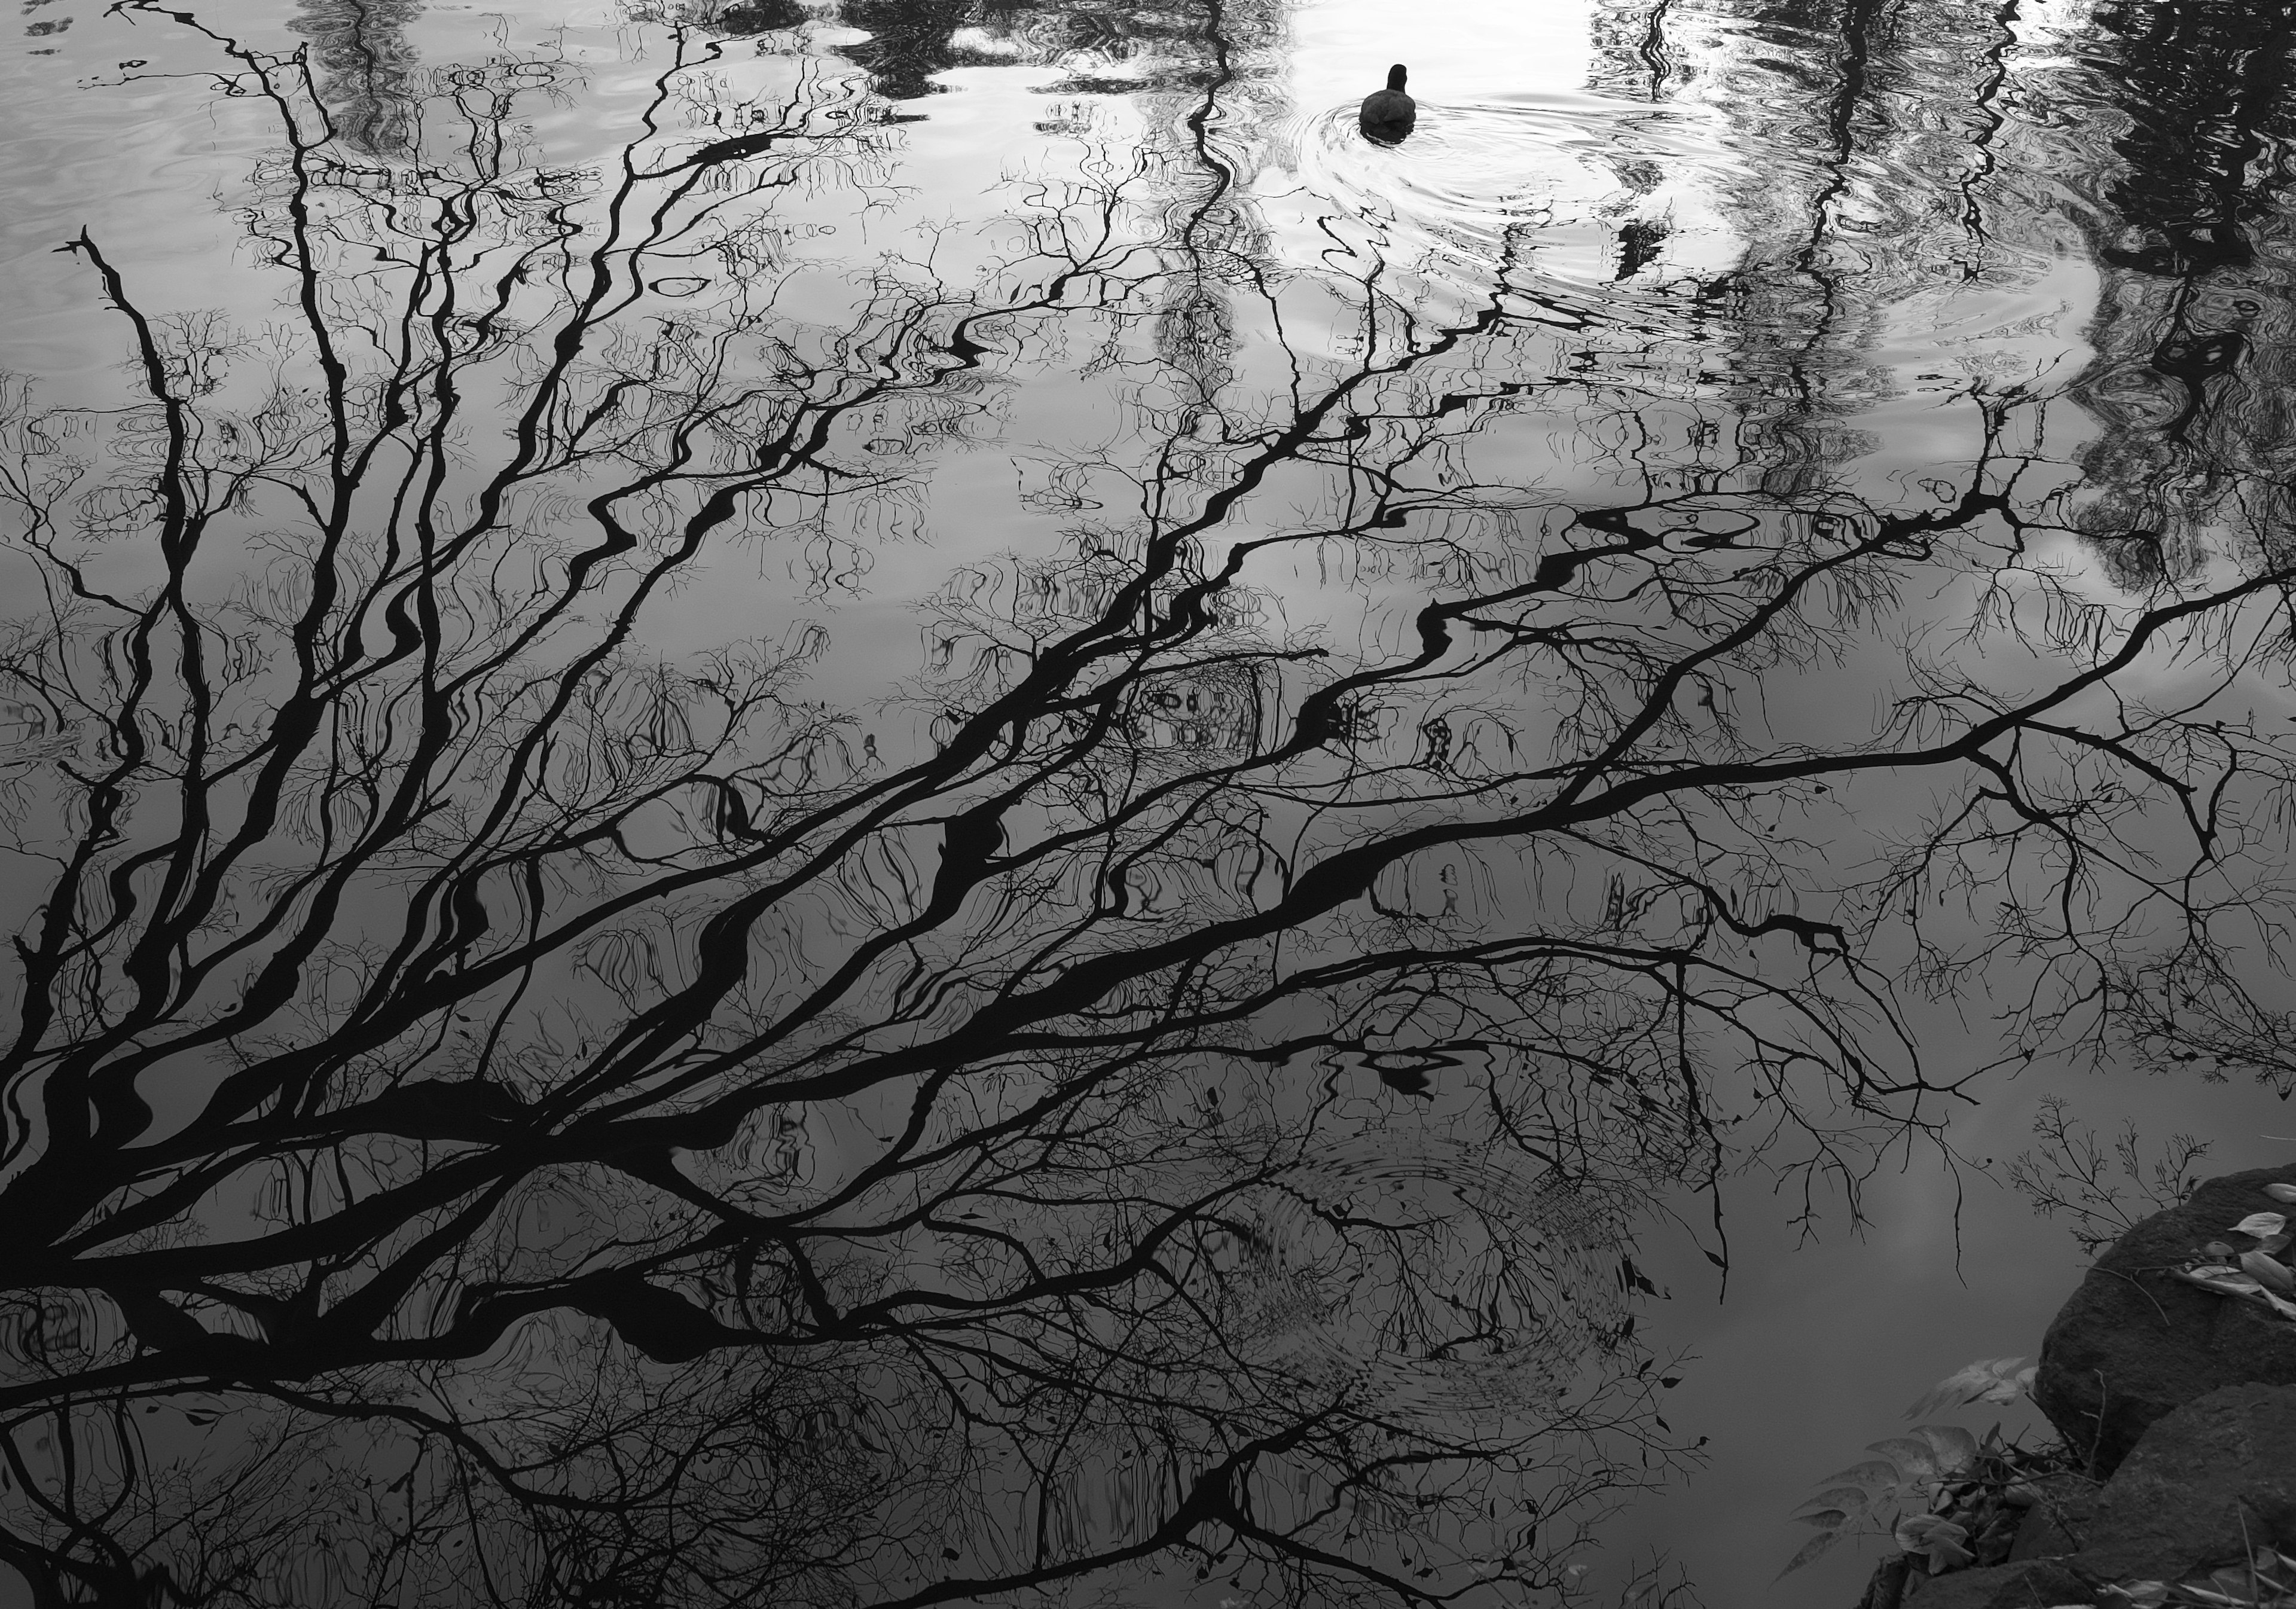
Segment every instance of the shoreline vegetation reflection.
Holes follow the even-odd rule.
[[[1697,1435],[1662,1416],[1677,1367],[1638,1337],[1637,1233],[1685,1234],[1726,1268],[1730,1194],[1778,1192],[1804,1216],[2035,1060],[2116,1057],[2291,1084],[2280,969],[2292,766],[2284,91],[2292,7],[2170,3],[2041,23],[2002,7],[1598,4],[1593,111],[1420,103],[1408,142],[1363,144],[1353,103],[1292,113],[1278,4],[626,8],[614,111],[563,48],[418,49],[422,5],[308,0],[276,30],[122,0],[171,71],[268,130],[243,152],[234,308],[179,308],[94,215],[67,247],[127,361],[102,398],[13,375],[0,407],[0,769],[12,960],[0,1145],[0,1558],[44,1605],[1095,1603],[1205,1580],[1254,1605],[1586,1603],[1591,1527],[1697,1461]],[[914,209],[904,111],[951,67],[1019,61],[1057,70],[1034,146],[969,218]],[[1682,153],[1711,105],[1737,117],[1738,158]],[[612,155],[567,161],[550,144],[573,120]],[[1691,1601],[1654,1572],[1629,1601]]]

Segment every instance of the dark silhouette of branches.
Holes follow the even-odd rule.
[[[349,46],[283,57],[185,18],[279,129],[242,215],[290,320],[260,334],[160,304],[93,232],[69,243],[129,343],[128,398],[101,410],[8,393],[0,450],[18,612],[0,644],[10,850],[37,883],[20,910],[4,1113],[0,1553],[50,1603],[939,1604],[1078,1582],[1119,1566],[1227,1572],[1295,1604],[1496,1602],[1570,1586],[1565,1559],[1605,1496],[1658,1481],[1688,1452],[1656,1413],[1667,1378],[1638,1343],[1628,1227],[1655,1190],[1709,1188],[1752,1157],[1808,1190],[1857,1184],[1881,1145],[1933,1127],[1971,1071],[1925,1067],[1899,992],[1997,974],[2013,1056],[2114,1032],[2133,966],[2260,891],[2247,859],[2287,779],[2284,744],[2226,703],[2280,662],[2287,571],[2272,555],[2105,598],[2029,559],[2060,525],[1995,391],[1976,453],[1902,507],[1775,472],[1775,437],[1623,395],[1588,349],[1656,338],[1591,327],[1519,242],[1436,316],[1368,246],[1279,274],[1216,111],[1268,13],[1217,14],[1167,147],[1092,152],[1066,179],[1025,178],[992,252],[889,251],[847,270],[835,316],[781,232],[786,194],[888,192],[887,132],[849,84],[809,66],[755,103],[709,76],[719,31],[684,29],[616,164],[558,170],[516,149],[521,107],[565,91],[563,64],[505,55],[340,88]],[[1042,361],[1103,386],[1123,422],[1101,445],[1014,453],[1052,540],[940,554],[890,700],[842,699],[831,611],[920,513],[937,455],[988,437],[1005,388]],[[1600,497],[1562,497],[1505,440],[1535,407],[1607,421],[1636,408]],[[686,606],[761,554],[780,562],[799,603],[745,638],[694,644]],[[1316,301],[1345,341],[1293,336],[1302,300]],[[1855,674],[1872,703],[1807,695]]]
[[[2092,1254],[2149,1216],[2185,1201],[2200,1180],[2191,1169],[2210,1147],[2186,1133],[2170,1136],[2157,1156],[2148,1159],[2134,1123],[2126,1123],[2112,1141],[2110,1158],[2095,1133],[2070,1115],[2062,1098],[2045,1098],[2033,1131],[2041,1143],[2036,1150],[2021,1153],[2006,1169],[2007,1180],[2042,1216],[2062,1217],[2084,1252]]]

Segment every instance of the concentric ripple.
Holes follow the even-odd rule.
[[[1413,135],[1395,145],[1378,144],[1361,135],[1353,107],[1337,106],[1304,120],[1295,132],[1296,177],[1313,204],[1321,255],[1330,266],[1375,265],[1483,293],[1496,282],[1601,316],[1648,316],[1693,287],[1716,236],[1687,172],[1713,160],[1689,120],[1675,111],[1585,98],[1541,97],[1456,105],[1423,102]]]

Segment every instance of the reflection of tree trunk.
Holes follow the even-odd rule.
[[[2280,163],[2259,161],[2296,127],[2286,103],[2296,33],[2296,4],[2169,0],[2168,4],[2115,7],[2099,17],[2109,44],[2098,67],[2130,125],[2111,147],[2125,166],[2107,190],[2099,253],[2107,273],[2095,339],[2099,356],[2076,392],[2104,430],[2082,459],[2095,491],[2079,518],[2124,581],[2136,586],[2201,562],[2203,541],[2234,511],[2249,539],[2286,522],[2292,421],[2286,399],[2295,367],[2285,342],[2270,338],[2265,308],[2288,299],[2296,281],[2276,193],[2286,180]]]
[[[1588,21],[1595,56],[1589,86],[1607,94],[1656,102],[1665,98],[1668,82],[1677,70],[1669,47],[1667,29],[1674,0],[1650,0],[1645,10],[1628,5],[1597,5]]]
[[[2108,250],[2107,259],[2149,274],[2175,275],[2246,263],[2252,252],[2244,225],[2268,208],[2272,187],[2250,173],[2267,143],[2296,127],[2285,103],[2290,86],[2290,46],[2296,9],[2288,0],[2168,0],[2162,4],[2113,7],[2099,14],[2100,25],[2120,40],[2120,50],[2107,58],[2103,76],[2124,92],[2121,104],[2132,125],[2112,146],[2128,168],[2107,196],[2127,226],[2144,233],[2141,243]],[[2284,177],[2276,163],[2271,176],[2276,184]]]
[[[936,92],[931,77],[959,63],[962,55],[950,43],[956,29],[981,21],[982,8],[973,0],[856,0],[844,8],[845,20],[870,33],[870,39],[849,49],[853,60],[872,71],[878,92],[894,102],[916,99]]]
[[[1776,244],[1753,242],[1733,288],[1746,332],[1734,367],[1755,403],[1746,438],[1765,460],[1764,495],[1790,499],[1818,494],[1842,462],[1872,449],[1870,436],[1840,423],[1839,381],[1858,363],[1865,339],[1864,321],[1852,316],[1869,299],[1852,297],[1833,259],[1835,211],[1851,188],[1862,120],[1869,115],[1880,0],[1845,0],[1838,10],[1787,0],[1759,12],[1764,26],[1793,29],[1830,46],[1823,62],[1809,62],[1795,75],[1813,94],[1810,113],[1786,130],[1794,148],[1808,154],[1796,176],[1808,176],[1795,220],[1785,204],[1762,203],[1750,222],[1775,221]]]
[[[335,137],[352,148],[380,157],[412,157],[420,124],[414,72],[417,58],[404,32],[422,13],[424,0],[306,0],[290,26],[310,39],[317,68],[321,98],[330,115]]]
[[[1997,143],[2007,120],[2001,99],[2009,74],[2009,59],[2017,44],[2015,28],[2020,17],[2021,0],[2001,0],[1989,17],[1989,37],[1977,48],[1977,57],[1985,66],[1970,100],[1976,120],[1969,136],[1969,161],[1958,182],[1958,219],[1965,238],[1968,255],[1963,264],[1963,278],[1974,279],[1980,274],[1987,239],[1984,211],[1978,192],[1995,174],[1997,158]]]

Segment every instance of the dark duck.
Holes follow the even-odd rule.
[[[1370,94],[1362,103],[1359,120],[1362,134],[1375,142],[1391,144],[1401,141],[1412,132],[1416,116],[1415,102],[1404,91],[1407,75],[1406,66],[1399,63],[1390,67],[1386,88]]]

